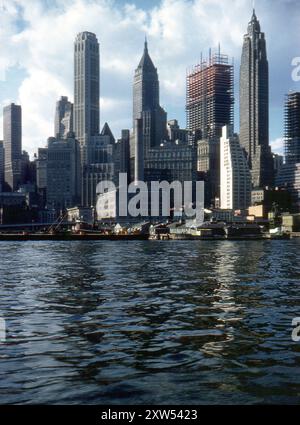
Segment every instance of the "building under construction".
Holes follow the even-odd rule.
[[[292,92],[286,95],[285,106],[285,111],[284,115],[285,127],[284,141],[285,149],[285,155],[286,163],[292,164],[300,163],[300,92]]]
[[[218,200],[220,196],[220,138],[222,134],[222,127],[226,125],[233,126],[234,116],[234,70],[233,63],[229,64],[229,57],[220,53],[220,47],[218,53],[212,56],[211,49],[208,61],[204,61],[201,56],[201,63],[187,72],[187,99],[186,103],[187,121],[187,128],[193,134],[193,138],[196,139],[198,151],[197,160],[198,164],[197,168],[199,173],[206,180],[206,191],[205,196],[206,202],[206,206],[218,206]]]
[[[221,54],[220,49],[218,53],[213,55],[210,52],[208,61],[201,59],[200,63],[187,72],[187,97],[186,101],[187,123],[188,130],[199,134],[201,139],[207,139],[222,136],[222,127],[225,125],[233,125],[234,115],[234,70],[233,63],[229,64],[228,56]]]

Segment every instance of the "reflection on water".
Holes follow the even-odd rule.
[[[214,242],[194,241],[178,242],[33,242],[0,244],[0,315],[6,319],[8,329],[7,342],[0,345],[0,403],[144,403],[148,404],[179,403],[201,404],[214,403],[300,403],[300,344],[291,341],[291,323],[293,318],[299,316],[300,272],[298,257],[300,241],[292,241]]]

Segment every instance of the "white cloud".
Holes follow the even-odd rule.
[[[270,142],[271,146],[273,152],[277,154],[283,155],[284,151],[284,142],[283,138],[278,138]]]
[[[21,103],[23,108],[23,146],[32,153],[40,146],[45,144],[47,137],[52,136],[55,102],[62,94],[73,98],[73,45],[76,34],[81,31],[88,30],[96,33],[100,42],[101,50],[101,125],[108,121],[117,138],[122,127],[130,127],[132,108],[131,103],[133,74],[142,53],[144,34],[148,35],[150,52],[159,73],[161,85],[161,102],[167,109],[174,106],[182,110],[181,122],[184,115],[185,101],[185,85],[186,69],[199,61],[201,50],[206,56],[209,47],[216,47],[220,40],[223,51],[239,60],[241,52],[242,38],[251,14],[250,0],[163,0],[160,4],[147,11],[140,6],[131,4],[121,5],[119,0],[57,0],[51,6],[42,0],[0,0],[0,41],[1,47],[0,76],[9,66],[18,65],[24,69],[26,76],[19,88],[19,98],[14,100]],[[259,6],[258,16],[262,15],[262,25],[266,32],[271,32],[275,15],[280,17],[278,10],[282,3],[292,5],[292,1],[272,1],[272,9],[270,9],[270,0],[264,0]],[[280,48],[286,36],[281,33]],[[296,28],[290,31],[296,33]]]

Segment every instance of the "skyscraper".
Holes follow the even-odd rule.
[[[49,208],[53,208],[58,211],[73,207],[80,200],[79,196],[80,186],[80,159],[78,142],[71,133],[66,140],[58,140],[55,138],[49,138],[48,142],[46,171],[47,187],[47,204]]]
[[[144,52],[139,64],[135,72],[134,78],[133,95],[133,128],[135,125],[135,120],[139,118],[142,111],[149,110],[153,110],[159,107],[159,83],[157,70],[154,65],[148,51],[148,46],[147,41],[145,41],[144,48]]]
[[[3,126],[5,159],[5,181],[11,191],[17,190],[21,183],[22,159],[22,113],[21,106],[13,104],[4,107],[3,114]]]
[[[73,131],[73,103],[69,102],[68,97],[62,96],[59,101],[58,100],[56,104],[55,121],[55,130],[54,134],[57,139],[65,139],[69,133]]]
[[[187,97],[186,101],[187,123],[187,129],[193,134],[195,139],[198,143],[198,170],[202,175],[206,182],[205,188],[206,192],[205,201],[207,206],[215,205],[218,206],[218,200],[220,196],[220,138],[222,134],[222,127],[226,125],[233,125],[234,117],[234,68],[227,55],[221,54],[220,47],[218,53],[212,55],[210,50],[209,60],[201,60],[201,63],[193,68],[187,75]]]
[[[220,204],[221,209],[247,209],[251,203],[251,176],[245,153],[240,145],[238,136],[234,134],[230,126],[223,126],[223,133],[220,142],[220,173],[221,177]]]
[[[285,151],[285,155],[286,163],[300,163],[300,92],[291,92],[286,96],[284,117],[285,119],[285,132],[284,137]]]
[[[244,38],[241,61],[240,74],[240,143],[247,153],[248,161],[252,176],[252,182],[254,187],[261,187],[272,184],[273,176],[273,164],[271,151],[269,145],[269,71],[267,55],[265,35],[261,31],[260,24],[253,9],[253,14],[251,20],[248,25],[248,31]]]
[[[285,155],[285,164],[280,169],[276,179],[276,186],[287,188],[291,194],[296,213],[300,211],[300,92],[291,92],[286,97],[284,112],[284,124],[285,129],[284,133]]]
[[[145,42],[143,55],[135,72],[133,90],[133,134],[131,138],[131,159],[136,158],[136,161],[140,160],[136,156],[136,152],[143,153],[143,157],[146,158],[148,152],[151,147],[157,146],[166,138],[166,125],[167,117],[166,113],[160,105],[159,94],[159,82],[157,70],[154,65],[149,54],[147,40]],[[137,163],[135,167],[136,170],[141,168]],[[138,140],[140,147],[135,146]],[[141,137],[136,137],[138,133]],[[134,173],[132,166],[132,176]]]
[[[0,140],[0,191],[1,193],[3,189],[4,177],[4,150],[3,141]]]
[[[91,137],[99,134],[100,106],[99,100],[100,92],[100,76],[99,53],[99,44],[95,34],[88,32],[83,32],[78,34],[75,41],[74,64],[74,129],[75,135],[80,144],[82,157],[82,164],[88,163],[88,147],[90,143]]]
[[[193,68],[187,75],[187,97],[186,101],[187,123],[187,129],[192,132],[199,134],[201,139],[206,139],[220,138],[222,134],[222,127],[226,125],[233,125],[234,113],[233,115],[234,99],[233,80],[234,70],[233,65],[229,63],[228,56],[223,54],[220,51],[212,56],[210,51],[210,56],[208,61],[201,60],[201,63]]]

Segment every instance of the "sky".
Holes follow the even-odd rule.
[[[145,35],[148,39],[149,52],[158,70],[160,81],[161,104],[168,113],[168,119],[177,119],[183,128],[186,124],[185,106],[186,88],[186,71],[199,62],[201,53],[207,57],[209,48],[216,49],[220,41],[222,53],[234,58],[235,68],[235,130],[239,131],[238,100],[239,69],[243,37],[252,14],[253,0],[58,0],[0,0],[0,139],[2,135],[2,107],[12,102],[22,105],[23,117],[23,148],[33,155],[37,148],[45,146],[48,137],[53,136],[55,105],[60,96],[67,95],[73,102],[73,48],[76,34],[82,31],[90,31],[96,34],[100,43],[101,79],[101,126],[108,122],[117,139],[122,128],[132,128],[132,84],[134,72],[142,54]],[[300,83],[292,80],[292,59],[300,56],[299,30],[300,26],[300,9],[299,0],[261,0],[254,6],[262,29],[266,35],[270,72],[270,140],[274,152],[282,152],[283,116],[284,95],[290,90],[300,91]]]

